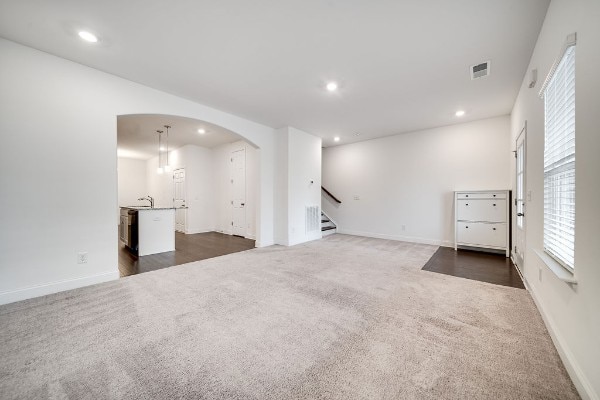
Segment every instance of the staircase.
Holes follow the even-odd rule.
[[[336,226],[331,219],[328,218],[322,211],[321,214],[321,227],[322,235],[323,237],[336,233]]]

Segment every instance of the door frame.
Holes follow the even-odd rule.
[[[186,172],[184,167],[180,167],[173,170],[172,180],[173,180],[173,207],[175,207],[175,230],[176,232],[187,233],[187,205],[186,205],[187,187],[186,187],[187,183],[186,182],[187,181]],[[175,174],[177,171],[183,171],[184,174],[184,196],[183,202],[184,204],[181,207],[175,207],[175,197],[176,188],[175,188]],[[183,213],[183,230],[179,230],[177,229],[177,214],[179,210],[180,213]]]
[[[247,222],[247,215],[245,206],[247,202],[247,165],[246,161],[247,155],[245,146],[230,151],[230,173],[231,185],[230,189],[231,203],[231,235],[238,236],[246,238],[248,233]],[[236,232],[236,228],[234,224],[235,220],[235,214],[236,203],[234,185],[235,185],[234,180],[235,169],[234,162],[234,154],[239,153],[243,154],[243,170],[244,178],[243,187],[244,197],[243,201],[238,209],[243,209],[244,222],[240,233]]]
[[[514,216],[515,221],[513,247],[511,250],[513,263],[522,274],[525,254],[524,251],[526,247],[526,221],[527,187],[527,122],[526,120],[515,141],[515,171]],[[522,169],[521,173],[522,177],[522,191],[520,199],[519,196],[519,143],[522,142]],[[518,239],[519,235],[522,235],[522,249],[517,250]],[[518,216],[519,209],[518,206],[520,200],[522,203],[522,216]],[[519,218],[521,218],[521,228],[519,225]]]

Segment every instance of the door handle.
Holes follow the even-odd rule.
[[[524,216],[524,213],[517,213],[518,218],[519,217]]]
[[[245,206],[245,203],[240,203],[241,206]]]

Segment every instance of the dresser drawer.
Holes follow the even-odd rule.
[[[507,244],[506,241],[506,223],[481,223],[459,222],[457,224],[457,243],[460,244],[478,246],[488,247],[505,248]]]
[[[475,221],[498,222],[506,222],[506,213],[507,205],[505,199],[459,199],[456,204],[457,210],[457,219],[460,221]]]
[[[506,199],[506,192],[457,192],[457,199]]]

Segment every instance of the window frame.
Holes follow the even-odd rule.
[[[573,62],[573,80],[575,80],[576,67],[575,63],[576,51],[576,32],[567,37],[566,41],[562,48],[559,56],[555,61],[550,70],[538,95],[544,100],[544,180],[543,184],[544,192],[544,206],[543,215],[544,219],[542,232],[543,236],[543,240],[544,254],[550,257],[570,273],[574,275],[575,269],[575,224],[576,206],[575,202],[576,196],[576,124],[573,128],[572,135],[574,143],[572,153],[564,156],[559,160],[565,160],[572,156],[572,168],[565,168],[566,171],[572,171],[573,177],[572,176],[574,186],[572,191],[573,197],[573,237],[572,242],[573,246],[572,253],[572,265],[569,265],[569,261],[557,255],[558,251],[551,249],[546,246],[548,237],[547,236],[546,222],[548,217],[546,208],[547,194],[550,187],[547,183],[547,168],[546,161],[548,148],[546,147],[548,138],[547,124],[548,116],[547,102],[545,97],[547,88],[551,84],[559,66],[571,48],[575,51]],[[565,104],[565,108],[572,106],[573,125],[575,124],[576,108],[576,95],[575,88],[573,88],[573,97],[572,102]],[[559,174],[563,165],[550,167],[552,172]],[[561,134],[560,140],[570,137],[570,133],[565,130]],[[568,181],[569,177],[563,177],[561,182]],[[560,238],[564,238],[566,235],[559,232]]]

